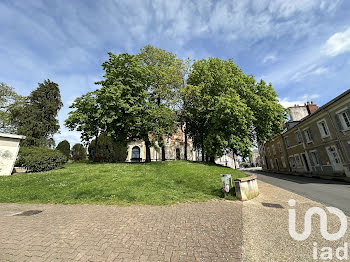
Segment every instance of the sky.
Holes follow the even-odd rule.
[[[135,54],[143,47],[149,44],[175,53],[181,58],[201,59],[210,57],[231,58],[246,74],[254,75],[256,79],[271,82],[279,97],[280,103],[286,107],[312,100],[320,106],[350,88],[350,1],[330,0],[296,0],[292,1],[278,0],[269,1],[261,0],[221,1],[199,0],[166,0],[162,1],[136,0],[115,1],[111,0],[56,0],[0,0],[0,81],[14,87],[18,94],[27,95],[47,78],[59,84],[64,105],[58,116],[61,125],[60,134],[55,135],[56,143],[66,139],[72,143],[80,142],[80,134],[66,129],[63,124],[70,110],[69,106],[76,97],[99,88],[94,83],[103,78],[102,63],[108,59],[107,51],[117,54],[126,52]]]

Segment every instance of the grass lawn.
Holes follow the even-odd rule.
[[[109,164],[91,163],[68,163],[65,168],[47,172],[22,174],[6,177],[0,177],[0,202],[35,203],[49,203],[82,204],[86,203],[101,204],[115,204],[120,205],[141,204],[162,205],[190,201],[198,202],[222,197],[220,174],[231,174],[233,178],[246,176],[243,172],[215,165],[210,165],[180,161],[170,161],[168,162],[158,162],[142,164],[113,163]]]

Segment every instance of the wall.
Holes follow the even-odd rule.
[[[334,177],[345,176],[350,177],[350,127],[342,128],[339,124],[339,112],[346,112],[350,118],[350,90],[348,90],[319,109],[292,128],[284,131],[281,135],[277,136],[270,141],[260,146],[264,158],[266,157],[267,161],[263,161],[263,169],[271,171],[282,171],[298,173],[307,173]],[[266,162],[274,161],[277,157],[271,153],[271,147],[279,140],[280,142],[282,137],[284,147],[288,161],[288,170],[277,170],[275,166],[266,165]],[[321,124],[324,123],[326,127],[326,134]],[[298,140],[296,135],[297,131],[301,135]],[[285,142],[288,137],[289,146]]]
[[[0,175],[5,176],[11,175],[14,165],[15,161],[16,161],[19,148],[19,143],[21,139],[24,139],[24,137],[20,136],[5,134],[0,134]]]

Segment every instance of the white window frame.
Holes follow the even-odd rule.
[[[301,158],[299,154],[295,154],[294,157],[296,166],[298,167],[302,167],[302,162]]]
[[[347,118],[349,125],[350,123],[350,117],[347,111],[348,107],[345,107],[335,113],[338,115],[338,116],[341,124],[343,128],[342,131],[345,131],[350,130],[350,126],[348,126],[345,119],[344,118],[343,114],[345,114]]]
[[[334,151],[336,154],[339,161],[340,162],[335,164],[343,164],[343,162],[341,158],[340,154],[337,147],[335,146],[337,145],[331,145],[327,147],[326,146],[327,153],[327,155],[329,151],[332,147],[334,150]],[[329,159],[330,161],[331,163],[331,159]]]
[[[311,137],[312,136],[310,132],[310,128],[307,128],[303,129],[303,130],[306,140],[307,143],[312,143],[313,141]],[[309,134],[310,133],[310,136]]]
[[[320,133],[321,137],[323,138],[330,137],[330,133],[327,123],[325,119],[323,119],[317,122],[317,123]],[[322,122],[324,124],[324,128],[322,124]],[[326,134],[327,131],[328,134]],[[326,129],[326,132],[325,131]]]
[[[320,166],[320,162],[318,161],[317,154],[317,150],[311,150],[313,151],[309,151],[309,156],[312,160],[313,166]]]

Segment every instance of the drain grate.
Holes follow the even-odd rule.
[[[38,214],[42,212],[41,210],[27,210],[29,211],[25,211],[15,215],[16,216],[30,216]]]
[[[283,206],[279,204],[271,203],[267,203],[263,202],[262,205],[266,207],[277,208],[283,208]]]

